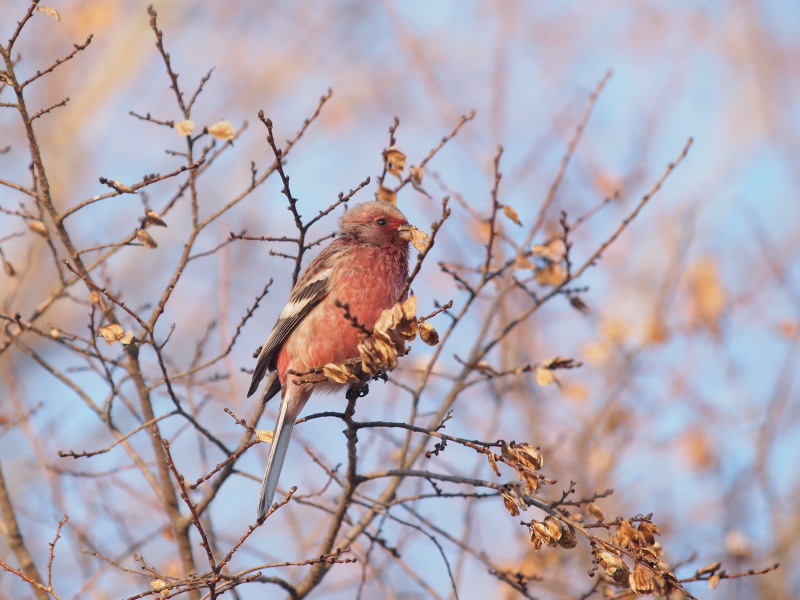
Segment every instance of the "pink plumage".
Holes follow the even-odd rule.
[[[313,391],[333,392],[342,389],[346,385],[328,381],[315,384],[297,384],[289,371],[301,372],[330,363],[339,363],[358,356],[359,332],[344,316],[343,310],[335,305],[336,301],[348,304],[350,312],[367,328],[372,328],[382,311],[392,306],[398,300],[408,274],[408,246],[413,230],[402,213],[393,205],[380,201],[361,204],[350,209],[340,218],[338,236],[306,268],[295,285],[288,301],[260,352],[248,395],[253,394],[267,371],[277,370],[277,376],[265,394],[264,402],[281,391],[281,404],[259,499],[258,518],[262,519],[271,505],[295,420]]]

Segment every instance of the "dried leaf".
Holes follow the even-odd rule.
[[[192,120],[182,120],[174,124],[174,127],[178,134],[182,136],[189,136],[193,131],[195,125]]]
[[[3,260],[3,268],[8,277],[13,277],[17,274],[13,266],[9,262],[4,259]]]
[[[487,456],[490,466],[496,475],[496,476],[500,477],[501,475],[497,463],[497,457],[493,452],[489,452]]]
[[[330,363],[323,366],[323,374],[329,379],[339,384],[359,382],[359,378],[354,374],[351,366],[343,364],[338,364]]]
[[[697,570],[695,575],[698,577],[708,574],[712,574],[719,570],[721,566],[721,562],[714,562],[703,567]]]
[[[382,371],[390,371],[397,367],[397,356],[406,353],[405,342],[414,339],[418,332],[418,324],[416,319],[417,297],[409,296],[404,302],[395,304],[390,308],[383,311],[374,325],[372,336],[360,343],[358,347],[362,362],[362,368],[364,372],[372,374]]]
[[[639,533],[631,524],[627,519],[622,519],[616,528],[615,533],[618,544],[624,548],[631,547],[638,547],[640,544]]]
[[[362,363],[361,365],[364,372],[371,374],[377,373],[381,371],[393,371],[397,366],[397,361],[396,352],[393,346],[387,341],[383,339],[377,339],[373,337],[366,340],[359,344],[358,348]]]
[[[503,205],[503,212],[505,216],[516,224],[521,226],[522,224],[519,218],[517,211],[512,207],[508,205]]]
[[[647,595],[652,594],[655,590],[652,573],[642,565],[637,565],[629,577],[629,586],[639,595]]]
[[[535,521],[530,528],[531,536],[531,541],[534,545],[534,549],[538,551],[541,547],[544,540],[543,539],[538,529],[534,525]]]
[[[124,333],[124,334],[119,340],[122,345],[125,346],[129,345],[133,340],[133,333],[130,329]]]
[[[270,430],[256,430],[255,432],[257,437],[259,441],[264,443],[271,444],[274,438],[274,432]]]
[[[90,303],[99,305],[101,308],[103,305],[103,300],[101,295],[97,290],[93,290],[89,292],[88,298]]]
[[[562,534],[562,529],[559,521],[552,516],[545,517],[544,524],[548,530],[548,534],[550,538],[551,542],[549,545],[555,546],[561,538]]]
[[[411,232],[411,237],[410,242],[420,253],[424,252],[427,248],[430,242],[430,238],[425,232],[414,227]]]
[[[536,268],[536,265],[529,260],[523,256],[520,256],[515,259],[514,264],[514,269],[523,269],[528,270],[528,269],[532,270]]]
[[[436,346],[439,342],[439,337],[438,333],[434,327],[427,322],[423,322],[419,324],[419,334],[422,341],[426,344],[430,346]]]
[[[590,315],[591,311],[589,307],[578,295],[572,295],[569,297],[570,305],[580,312],[585,315]]]
[[[52,17],[57,21],[61,20],[60,16],[56,9],[50,6],[37,6],[37,10]]]
[[[629,582],[630,569],[622,560],[618,555],[605,551],[601,551],[596,554],[598,562],[606,572],[617,584],[627,586]]]
[[[599,522],[605,520],[605,515],[599,505],[594,502],[590,502],[586,507],[588,512]]]
[[[551,369],[544,367],[537,366],[534,370],[534,375],[536,383],[540,386],[545,386],[553,384],[557,381],[553,372]]]
[[[560,263],[553,262],[546,264],[546,266],[536,269],[534,273],[534,278],[539,285],[546,286],[551,286],[555,287],[560,285],[567,279],[567,272],[565,267]]]
[[[146,247],[152,249],[156,248],[157,244],[154,239],[150,236],[148,232],[142,229],[136,231],[136,238]]]
[[[719,574],[715,574],[710,577],[708,581],[709,589],[714,590],[717,586],[719,583],[720,579],[720,575]]]
[[[511,482],[504,485],[501,491],[506,509],[510,512],[512,516],[517,516],[521,510],[527,510],[528,507],[526,502],[522,493],[522,485],[518,482]]]
[[[648,521],[639,523],[637,528],[646,543],[651,546],[655,544],[655,536],[660,534],[659,528],[653,523]]]
[[[575,528],[569,525],[562,525],[562,529],[561,536],[558,542],[559,546],[566,549],[574,549],[577,545],[577,534]],[[573,514],[573,521],[575,516],[578,516]]]
[[[111,180],[113,181],[106,182],[117,191],[121,193],[135,193],[135,190],[118,180]]]
[[[160,591],[166,588],[168,584],[163,580],[159,579],[152,579],[150,583],[152,588],[156,591]]]
[[[501,446],[502,456],[513,465],[526,469],[537,470],[541,469],[543,465],[543,457],[538,447],[535,447],[530,444],[525,442],[516,444],[514,443],[508,444],[502,441]]]
[[[163,227],[167,227],[167,225],[161,218],[159,214],[152,210],[145,210],[145,225],[154,225]]]
[[[393,146],[383,152],[385,166],[389,173],[399,178],[405,166],[406,155],[396,147]]]
[[[376,192],[376,200],[386,202],[395,206],[397,202],[396,194],[394,190],[384,185],[380,185]]]
[[[516,505],[513,500],[509,499],[504,493],[503,498],[505,508],[508,510],[511,516],[515,516],[519,515],[519,511]]]
[[[543,259],[547,261],[557,263],[562,261],[566,252],[566,248],[563,239],[559,238],[555,238],[542,245],[535,245],[530,249],[534,257]]]
[[[411,177],[411,181],[416,185],[420,185],[422,181],[424,173],[422,167],[412,165],[409,168],[409,173]]]
[[[49,333],[50,337],[55,339],[59,339],[61,337],[61,333],[59,329],[55,328],[52,328]]]
[[[43,221],[35,219],[27,220],[27,225],[30,230],[39,235],[43,237],[47,237],[47,227]]]
[[[229,121],[221,120],[208,127],[208,133],[213,137],[220,140],[227,141],[233,139],[235,132],[234,126]]]
[[[98,335],[103,337],[107,344],[111,345],[116,341],[121,339],[126,334],[120,324],[112,323],[99,328]]]

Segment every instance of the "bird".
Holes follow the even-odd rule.
[[[359,356],[358,346],[364,334],[345,315],[342,306],[347,303],[349,312],[367,329],[371,329],[382,312],[400,300],[408,274],[409,242],[413,242],[415,229],[396,206],[383,200],[354,205],[341,216],[336,237],[308,265],[298,278],[283,309],[259,353],[247,396],[253,396],[267,372],[276,372],[264,396],[264,403],[280,392],[280,405],[259,497],[258,520],[263,519],[272,504],[296,419],[313,392],[332,393],[348,385],[327,380],[316,383],[298,383],[303,377],[296,375],[330,363],[341,363]]]

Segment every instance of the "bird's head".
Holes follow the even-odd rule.
[[[387,245],[397,245],[406,247],[409,241],[412,241],[414,227],[410,225],[402,212],[393,205],[382,201],[374,201],[356,205],[348,210],[340,219],[340,237],[370,244],[382,246]]]

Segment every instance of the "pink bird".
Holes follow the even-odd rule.
[[[329,380],[314,384],[294,382],[302,378],[288,372],[301,372],[330,363],[340,363],[359,356],[360,331],[344,317],[343,310],[335,305],[335,301],[348,304],[350,312],[367,328],[372,328],[382,312],[398,301],[408,275],[408,243],[412,240],[414,229],[395,206],[380,200],[356,205],[340,218],[338,236],[307,266],[297,281],[286,304],[259,354],[247,397],[254,394],[266,372],[278,370],[264,398],[265,402],[281,391],[281,403],[259,497],[258,518],[263,518],[272,503],[295,421],[313,391],[334,392],[346,386]]]

